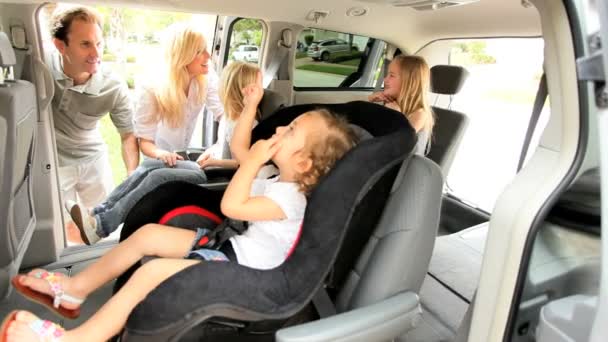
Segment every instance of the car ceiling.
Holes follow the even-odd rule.
[[[358,34],[383,39],[411,52],[416,51],[430,41],[445,38],[507,36],[539,36],[541,32],[539,17],[535,9],[522,6],[522,0],[482,0],[464,5],[428,11],[419,11],[406,7],[397,7],[390,4],[399,1],[412,1],[410,0],[309,0],[305,1],[285,0],[144,0],[81,0],[72,2],[93,5],[107,5],[114,4],[131,7],[142,7],[167,10],[216,14],[257,18],[267,21],[280,21],[298,24],[307,27],[314,27]],[[312,10],[328,11],[329,15],[317,23],[306,18]],[[354,7],[362,7],[367,9],[367,14],[360,17],[350,17],[346,15],[347,10]]]

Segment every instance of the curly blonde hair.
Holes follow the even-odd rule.
[[[319,108],[305,114],[319,115],[323,120],[327,129],[321,132],[316,132],[312,138],[307,140],[304,152],[309,154],[312,164],[311,168],[307,171],[296,176],[296,182],[298,183],[300,191],[305,194],[309,194],[323,176],[327,174],[332,168],[336,162],[340,159],[358,142],[358,138],[346,119],[331,112],[327,109],[323,108]]]

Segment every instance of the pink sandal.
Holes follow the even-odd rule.
[[[36,319],[29,323],[29,327],[41,340],[46,341],[59,341],[65,333],[64,329],[58,325],[49,321],[45,320]],[[0,328],[0,342],[6,342],[7,338],[7,331],[9,326],[16,318],[18,311],[13,311],[5,317]]]
[[[19,280],[20,275],[13,277],[11,281],[12,284],[16,290],[18,292],[26,298],[37,303],[44,305],[55,313],[63,317],[70,319],[74,319],[78,317],[80,313],[80,308],[72,309],[67,309],[60,306],[62,301],[78,305],[83,303],[84,299],[76,298],[69,295],[64,292],[60,282],[61,276],[54,272],[40,271],[33,275],[35,278],[42,279],[48,282],[54,295],[45,294],[34,290],[20,283]]]

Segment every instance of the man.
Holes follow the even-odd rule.
[[[121,136],[122,155],[128,174],[134,171],[139,162],[139,150],[132,126],[133,107],[130,100],[126,83],[108,72],[101,70],[100,65],[103,48],[102,25],[100,16],[91,9],[80,7],[68,9],[54,16],[51,21],[51,35],[55,46],[61,57],[59,62],[51,66],[55,82],[55,92],[52,105],[59,164],[59,175],[64,201],[78,201],[87,207],[92,207],[101,202],[114,187],[106,147],[98,128],[98,121],[109,112],[112,121]]]

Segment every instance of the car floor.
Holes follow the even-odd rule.
[[[13,290],[6,300],[0,302],[0,313],[1,317],[5,317],[9,313],[14,310],[26,310],[30,311],[42,319],[49,320],[58,324],[68,329],[76,327],[93,315],[112,295],[114,280],[91,294],[86,300],[81,307],[81,313],[79,318],[74,320],[67,319],[59,316],[40,304],[30,301]],[[54,269],[49,269],[49,271],[60,272],[66,274],[75,274],[94,261],[93,259],[88,261],[76,264],[68,268]]]

